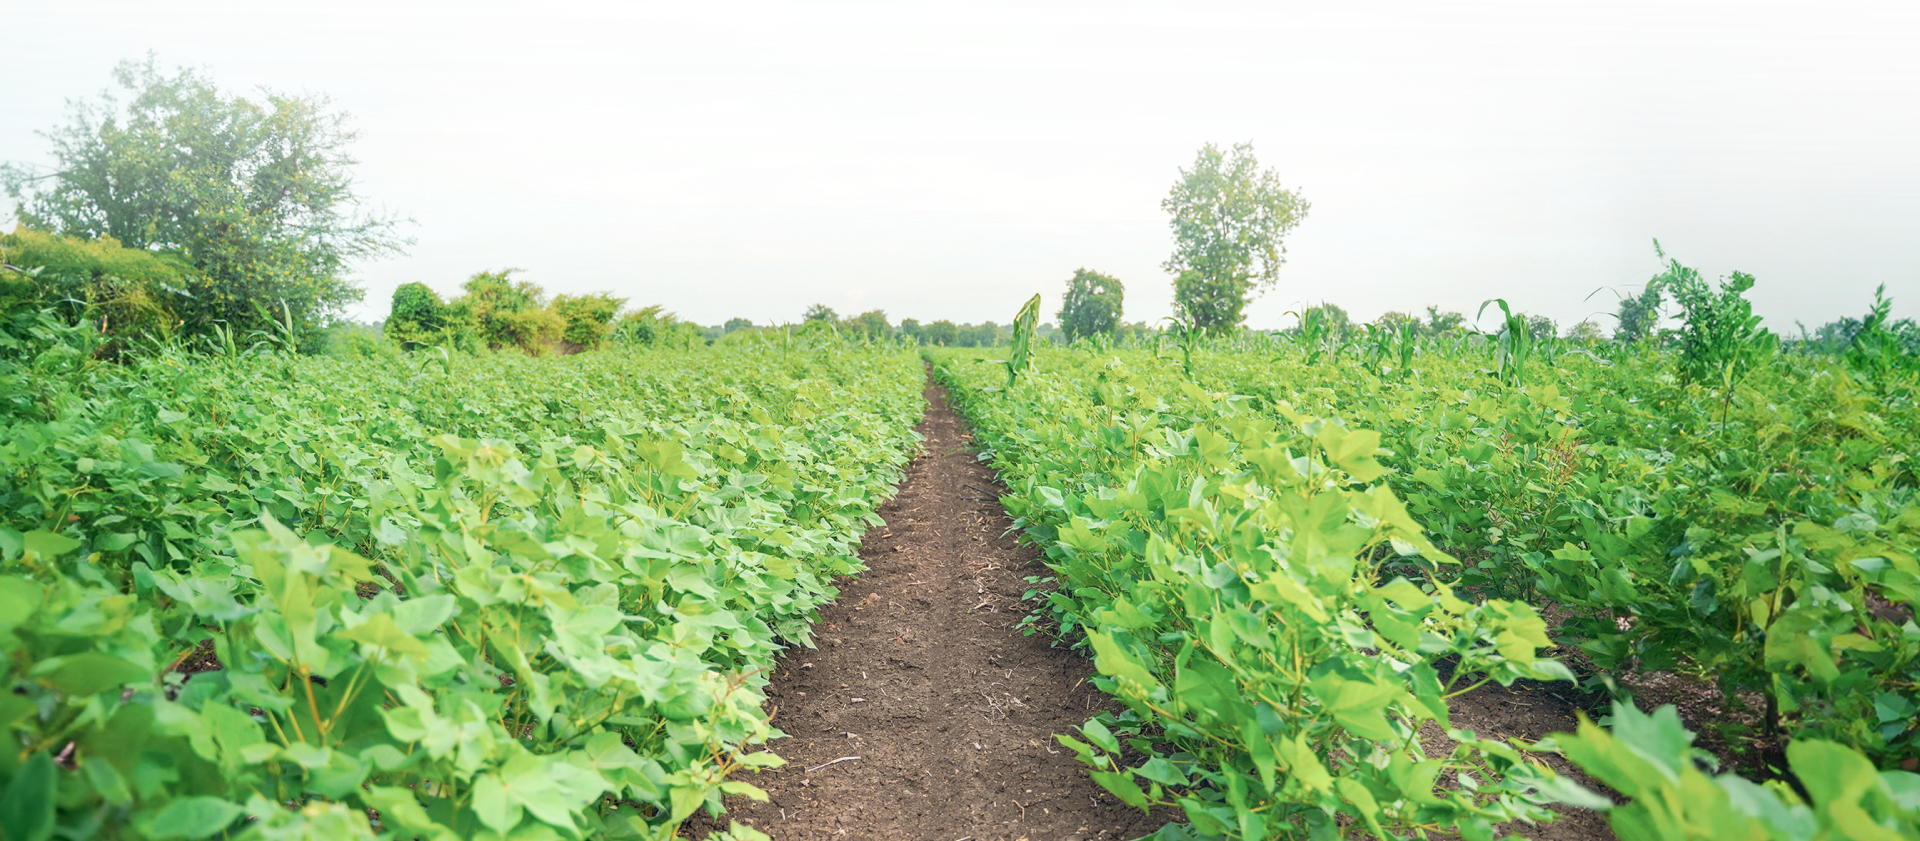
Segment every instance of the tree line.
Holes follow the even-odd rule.
[[[73,104],[68,122],[45,133],[55,164],[48,172],[18,164],[0,165],[0,185],[15,202],[19,228],[0,237],[0,311],[33,310],[91,324],[107,337],[103,350],[116,353],[148,340],[216,344],[265,338],[310,351],[323,347],[332,325],[364,294],[345,274],[358,261],[404,253],[404,219],[369,209],[352,176],[352,127],[324,96],[262,92],[254,98],[228,95],[192,68],[164,71],[151,56],[115,68],[117,91]],[[1250,143],[1204,145],[1162,200],[1176,244],[1162,268],[1172,277],[1176,316],[1160,327],[1124,321],[1124,286],[1118,278],[1082,267],[1069,278],[1054,324],[1041,325],[1038,335],[1057,341],[1144,336],[1166,329],[1218,333],[1243,329],[1245,309],[1254,297],[1275,287],[1286,256],[1285,238],[1307,217],[1311,204],[1258,161]],[[722,340],[754,325],[744,318],[709,328],[689,324],[656,307],[632,308],[612,293],[549,296],[539,287],[500,270],[476,273],[448,300],[418,282],[397,289],[382,335],[400,348],[433,344],[471,350],[514,348],[529,353],[574,352],[625,339],[650,344]],[[1661,326],[1664,312],[1709,300],[1702,279],[1669,268],[1617,303],[1611,332],[1589,319],[1557,336],[1570,341],[1683,342],[1683,334]],[[818,304],[800,322],[854,335],[948,346],[994,346],[1009,341],[1006,325],[890,319],[879,309],[844,317]],[[1911,319],[1892,320],[1882,295],[1863,317],[1839,319],[1785,341],[1832,353],[1920,354],[1920,330]],[[1464,315],[1429,307],[1425,315],[1390,311],[1374,321],[1374,328],[1439,332],[1470,328]],[[1354,326],[1343,309],[1324,304],[1301,309],[1337,335]],[[1533,339],[1555,337],[1559,328],[1549,318],[1522,315]]]

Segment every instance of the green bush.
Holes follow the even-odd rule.
[[[564,325],[561,340],[580,349],[598,349],[611,334],[613,321],[626,301],[606,293],[593,293],[584,295],[558,295],[549,308],[562,319]]]
[[[125,247],[109,236],[94,240],[54,235],[21,227],[10,234],[0,235],[0,311],[17,307],[50,308],[70,324],[86,318],[117,346],[172,332],[181,321],[174,308],[193,270],[176,256]]]
[[[403,348],[408,349],[435,341],[449,324],[451,313],[439,296],[423,283],[414,282],[401,285],[395,290],[389,315],[383,327],[385,335]]]

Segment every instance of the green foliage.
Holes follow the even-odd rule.
[[[1888,378],[1898,371],[1920,369],[1920,331],[1911,320],[1889,322],[1892,300],[1885,296],[1885,286],[1877,286],[1873,306],[1846,343],[1842,356],[1849,366],[1875,382]]]
[[[1282,188],[1275,172],[1260,169],[1250,144],[1241,143],[1224,153],[1210,143],[1201,149],[1191,169],[1185,169],[1161,206],[1170,214],[1176,249],[1164,268],[1175,276],[1175,300],[1184,318],[1197,327],[1215,332],[1238,327],[1251,292],[1274,285],[1285,255],[1283,239],[1306,215],[1310,205],[1294,192]]]
[[[803,315],[803,321],[822,321],[830,324],[838,321],[838,315],[833,309],[823,304],[817,303],[809,307]]]
[[[1603,331],[1597,322],[1589,318],[1582,321],[1568,328],[1563,338],[1571,343],[1579,345],[1592,345],[1605,341],[1606,337]]]
[[[1336,326],[1329,316],[1328,306],[1310,307],[1300,313],[1294,313],[1299,320],[1294,332],[1306,349],[1308,365],[1315,364],[1327,349],[1329,339],[1336,331]]]
[[[210,336],[217,325],[244,332],[269,329],[257,306],[285,306],[304,341],[361,292],[344,278],[351,262],[396,252],[403,244],[393,219],[361,212],[346,148],[354,138],[343,113],[329,111],[325,97],[266,94],[258,102],[224,94],[190,68],[164,74],[151,59],[120,64],[113,75],[127,101],[75,102],[70,123],[45,135],[53,144],[55,174],[42,178],[15,167],[0,172],[10,196],[19,201],[19,219],[29,227],[87,239],[111,238],[133,249],[156,249],[179,254],[194,269],[183,277],[188,294],[174,297],[168,304],[187,336]]]
[[[1031,372],[1035,368],[1034,339],[1042,298],[1036,293],[1017,312],[1013,325],[1010,353],[1004,364],[1007,372],[1006,388],[1011,389],[1020,375]]]
[[[621,316],[613,327],[612,334],[614,340],[622,343],[641,346],[686,349],[704,344],[703,334],[697,326],[680,320],[672,313],[665,312],[662,305],[651,305]]]
[[[1660,308],[1664,301],[1660,275],[1648,283],[1639,295],[1621,298],[1616,318],[1617,324],[1614,334],[1615,341],[1626,343],[1638,342],[1656,336],[1660,314]]]
[[[1126,704],[1123,715],[1103,714],[1060,742],[1088,766],[1096,782],[1132,806],[1177,806],[1190,823],[1179,837],[1260,839],[1296,835],[1397,837],[1443,827],[1469,838],[1492,838],[1492,824],[1515,818],[1545,819],[1544,797],[1504,778],[1523,761],[1511,747],[1453,730],[1458,749],[1429,758],[1414,733],[1425,722],[1447,723],[1446,697],[1486,682],[1570,678],[1563,666],[1537,655],[1548,644],[1544,622],[1524,603],[1462,600],[1434,572],[1457,562],[1430,542],[1383,480],[1378,434],[1276,405],[1276,416],[1177,378],[1161,365],[1135,366],[1041,346],[1041,369],[1004,391],[987,387],[983,369],[952,353],[935,355],[938,373],[973,419],[986,453],[1012,492],[1003,500],[1028,539],[1043,548],[1051,574],[1035,591],[1064,639],[1088,647],[1102,676],[1093,683]],[[1433,786],[1448,773],[1481,781],[1468,791],[1441,797]],[[1204,372],[1211,350],[1195,346],[1195,371]],[[1449,682],[1435,666],[1445,659],[1460,663]]]
[[[901,322],[899,334],[921,345],[956,347],[997,347],[1010,340],[1010,333],[992,321],[979,324],[956,324],[947,320],[935,321],[924,325],[913,319],[906,319]],[[1045,326],[1036,327],[1036,336],[1046,334]]]
[[[1533,315],[1526,318],[1526,330],[1532,340],[1538,343],[1547,342],[1556,338],[1558,333],[1558,325],[1549,317],[1537,315]]]
[[[583,295],[557,295],[549,307],[565,324],[559,339],[579,349],[599,349],[611,333],[614,319],[627,301],[607,293],[592,293]]]
[[[19,307],[51,308],[70,323],[90,319],[99,332],[122,344],[168,335],[180,321],[173,308],[193,271],[176,256],[124,247],[111,237],[92,240],[53,235],[19,226],[12,234],[0,235],[0,313]]]
[[[389,315],[383,327],[386,336],[407,349],[436,342],[443,330],[449,329],[453,314],[439,296],[423,283],[414,282],[400,285],[395,291]]]
[[[1819,359],[1782,357],[1733,386],[1739,402],[1679,381],[1677,353],[1648,349],[1610,361],[1574,354],[1524,364],[1525,376],[1504,378],[1472,347],[1439,338],[1422,344],[1407,376],[1392,382],[1309,361],[1314,349],[1284,346],[1279,354],[1196,353],[1195,381],[1265,401],[1300,401],[1322,412],[1340,411],[1381,433],[1395,471],[1390,480],[1438,543],[1472,561],[1453,580],[1486,595],[1553,602],[1571,613],[1561,631],[1604,669],[1639,668],[1687,671],[1718,684],[1731,710],[1760,698],[1755,733],[1732,727],[1722,735],[1738,745],[1790,735],[1839,741],[1885,765],[1920,756],[1920,636],[1907,629],[1920,602],[1920,511],[1909,453],[1920,439],[1920,416],[1912,400]]]
[[[856,543],[897,481],[914,441],[921,369],[909,354],[847,344],[689,352],[622,350],[554,359],[438,353],[427,366],[405,357],[191,357],[167,350],[117,366],[86,366],[54,340],[0,367],[0,671],[0,726],[13,746],[0,755],[0,829],[9,838],[628,838],[667,841],[693,812],[755,788],[729,775],[780,763],[760,746],[775,735],[762,708],[765,676],[782,645],[807,644],[815,608],[835,595],[830,578],[857,570]]]
[[[950,321],[944,320],[937,320],[925,326],[921,332],[921,338],[923,343],[936,346],[957,346],[959,333],[957,325]]]
[[[1609,810],[1609,822],[1618,837],[1656,841],[1716,841],[1720,839],[1752,839],[1756,841],[1820,841],[1838,839],[1895,841],[1920,836],[1920,775],[1899,771],[1878,771],[1858,754],[1829,741],[1799,740],[1786,747],[1788,770],[1805,788],[1805,797],[1783,782],[1756,784],[1732,775],[1711,776],[1700,769],[1700,752],[1690,747],[1695,735],[1684,730],[1673,707],[1665,705],[1649,715],[1628,704],[1614,704],[1610,733],[1582,718],[1577,734],[1557,734],[1544,745],[1565,755],[1587,773],[1629,800],[1620,807],[1597,795],[1584,795],[1585,805]]]
[[[1524,314],[1515,314],[1504,299],[1493,299],[1484,302],[1477,317],[1484,314],[1488,306],[1497,304],[1503,314],[1502,325],[1500,329],[1488,335],[1494,349],[1497,372],[1502,381],[1517,385],[1521,380],[1539,339]],[[1552,337],[1550,321],[1546,336]]]
[[[1920,757],[1920,485],[1909,455],[1920,442],[1920,403],[1825,357],[1781,356],[1734,384],[1738,402],[1680,380],[1678,351],[1646,346],[1611,359],[1533,348],[1502,366],[1499,343],[1447,335],[1415,337],[1378,330],[1359,345],[1367,360],[1397,359],[1399,365],[1327,365],[1339,348],[1258,333],[1197,338],[1174,365],[1145,349],[1041,350],[1042,366],[999,399],[983,399],[991,373],[959,351],[931,354],[1012,491],[1006,504],[1051,567],[1032,592],[1064,639],[1092,646],[1107,686],[1132,712],[1090,724],[1069,744],[1119,798],[1181,805],[1198,837],[1258,837],[1240,811],[1259,812],[1269,838],[1308,830],[1314,819],[1271,823],[1324,792],[1263,786],[1260,748],[1245,726],[1302,738],[1326,771],[1343,831],[1395,838],[1414,832],[1403,806],[1374,830],[1340,778],[1357,777],[1378,806],[1401,794],[1371,774],[1402,762],[1355,738],[1329,710],[1282,702],[1292,692],[1318,700],[1312,679],[1266,674],[1277,664],[1353,663],[1340,644],[1391,667],[1389,680],[1414,681],[1429,634],[1488,637],[1489,614],[1449,615],[1437,604],[1420,615],[1412,651],[1389,646],[1403,604],[1370,605],[1365,594],[1402,576],[1422,593],[1471,592],[1486,605],[1552,602],[1567,613],[1551,641],[1580,648],[1605,675],[1632,669],[1676,671],[1716,685],[1730,717],[1714,724],[1734,751],[1754,759],[1770,744],[1830,743],[1833,763],[1893,770]],[[1479,758],[1406,756],[1409,764],[1470,762],[1476,808],[1525,810],[1542,798],[1595,806],[1592,798],[1486,746]],[[1320,535],[1393,523],[1350,494],[1391,491],[1434,553],[1399,532],[1367,551]],[[1346,642],[1302,648],[1324,625],[1281,593],[1239,602],[1244,586],[1301,584]],[[1374,464],[1346,477],[1328,427],[1365,442]],[[1308,577],[1334,558],[1356,570],[1351,586]],[[1370,719],[1399,732],[1420,714],[1391,704]],[[1881,804],[1860,806],[1898,833],[1915,818]],[[1341,512],[1317,531],[1287,505]],[[1456,834],[1479,838],[1478,813],[1464,810]],[[1499,671],[1465,666],[1462,688]],[[1745,784],[1724,777],[1710,784],[1731,791]],[[1523,318],[1512,333],[1532,339]]]
[[[841,326],[852,333],[876,339],[883,339],[892,335],[892,328],[883,310],[871,310],[846,319]]]
[[[1117,279],[1081,268],[1077,270],[1069,282],[1057,317],[1061,328],[1069,342],[1079,338],[1113,333],[1121,323],[1123,311],[1124,287]]]
[[[383,329],[387,337],[407,349],[439,344],[470,351],[515,348],[534,356],[551,352],[572,353],[600,348],[620,332],[615,320],[626,300],[604,293],[555,296],[549,303],[540,285],[513,279],[514,268],[476,274],[463,285],[464,295],[445,303],[423,283],[407,283],[396,289],[393,308]],[[636,314],[646,321],[649,338],[638,343],[652,344],[652,329],[661,322],[658,307]],[[631,340],[637,325],[628,323],[626,339]]]
[[[1424,329],[1428,335],[1439,335],[1462,329],[1465,324],[1465,317],[1461,313],[1449,311],[1445,312],[1440,311],[1437,306],[1427,306],[1427,322]]]
[[[1683,381],[1717,384],[1730,388],[1756,366],[1772,356],[1777,347],[1777,337],[1759,326],[1762,319],[1751,312],[1751,304],[1742,294],[1754,285],[1754,277],[1737,271],[1721,282],[1717,293],[1709,287],[1696,271],[1672,260],[1666,273],[1660,279],[1660,286],[1671,293],[1682,310],[1684,325],[1679,335],[1680,370]]]

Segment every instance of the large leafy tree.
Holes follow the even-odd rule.
[[[1058,316],[1061,330],[1066,333],[1068,342],[1080,337],[1111,333],[1120,325],[1123,309],[1124,287],[1118,279],[1082,268],[1078,269],[1068,285]]]
[[[163,73],[150,56],[145,62],[122,62],[113,75],[126,101],[105,93],[99,100],[73,103],[70,123],[47,133],[57,165],[51,175],[36,175],[16,166],[0,172],[23,225],[60,234],[91,238],[112,237],[128,247],[177,253],[194,269],[185,289],[171,305],[185,333],[203,333],[222,323],[239,330],[264,327],[267,318],[288,317],[307,333],[362,294],[344,275],[352,261],[396,252],[407,242],[396,234],[397,219],[364,210],[350,171],[356,162],[345,150],[356,135],[324,97],[263,93],[257,101],[224,94],[192,68]]]
[[[803,321],[819,321],[831,324],[838,321],[838,315],[836,311],[824,304],[816,303],[808,308],[803,315]]]
[[[1260,169],[1250,144],[1241,143],[1224,152],[1210,143],[1201,149],[1191,169],[1185,169],[1161,206],[1170,214],[1176,249],[1164,268],[1175,276],[1176,305],[1192,326],[1215,331],[1239,326],[1252,292],[1273,286],[1285,257],[1284,238],[1306,215],[1310,205],[1295,192],[1283,188],[1275,171]]]
[[[876,338],[885,338],[891,334],[892,328],[883,310],[872,310],[848,318],[844,326],[850,331]]]

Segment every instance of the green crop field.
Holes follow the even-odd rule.
[[[1688,349],[1530,344],[1523,329],[1427,339],[1375,329],[1340,340],[1311,326],[1295,335],[1169,336],[1159,346],[1117,350],[1098,342],[1038,350],[1024,370],[963,350],[932,355],[1012,492],[1004,503],[1053,573],[1034,578],[1044,626],[1090,651],[1109,691],[1127,707],[1062,738],[1104,787],[1129,804],[1177,806],[1190,823],[1162,831],[1166,838],[1493,836],[1494,823],[1546,819],[1545,802],[1606,809],[1614,803],[1529,758],[1557,751],[1631,802],[1610,812],[1620,838],[1907,838],[1920,826],[1920,624],[1920,509],[1912,457],[1920,438],[1915,374],[1771,352],[1748,358],[1739,374],[1687,380]],[[1648,713],[1616,703],[1610,722],[1536,745],[1451,731],[1457,749],[1429,756],[1417,734],[1424,722],[1448,727],[1448,700],[1489,682],[1544,681],[1600,687],[1655,669],[1690,675],[1720,691],[1731,710],[1718,721],[1731,755],[1776,781],[1760,786],[1713,764],[1670,707]]]
[[[697,814],[724,816],[729,797],[764,798],[750,774],[783,764],[766,692],[783,650],[811,646],[817,612],[862,565],[855,550],[917,450],[925,363],[972,422],[1020,538],[1043,553],[1027,594],[1025,632],[1089,657],[1115,707],[1056,739],[1123,808],[1165,810],[1159,839],[1494,837],[1580,809],[1602,810],[1620,838],[1897,839],[1920,833],[1920,510],[1913,454],[1920,437],[1920,374],[1900,350],[1804,353],[1737,330],[1631,343],[1534,339],[1518,315],[1497,332],[1336,329],[1312,314],[1292,333],[1170,331],[1059,344],[1037,336],[1038,300],[1019,311],[1007,348],[943,348],[812,323],[708,343],[669,322],[570,356],[351,343],[332,355],[299,355],[291,339],[116,346],[88,320],[17,308],[0,359],[0,650],[6,657],[0,839],[679,838]],[[1454,727],[1452,705],[1488,685],[1581,694],[1612,713],[1543,739],[1511,738]],[[1631,699],[1647,674],[1676,675],[1719,700],[1688,713]],[[706,838],[767,838],[738,824]]]
[[[1914,227],[1909,105],[1910,38],[1891,18],[1763,8],[1572,11],[1204,8],[722,9],[547,8],[415,14],[383,4],[266,13],[42,3],[13,22],[0,170],[0,534],[0,841],[741,841],[924,838],[933,841],[1917,841],[1920,832],[1920,324],[1886,292],[1920,269],[1895,232]],[[1658,275],[1623,277],[1621,233],[1666,226],[1714,264],[1750,258],[1781,285],[1690,269],[1654,239]],[[1201,145],[1158,197],[1148,171],[1201,125],[1245,138]],[[78,98],[73,66],[132,48],[98,96]],[[372,107],[368,147],[322,83]]]
[[[0,364],[0,553],[0,644],[9,692],[0,695],[0,719],[15,747],[0,753],[4,838],[346,838],[372,835],[411,838],[666,838],[701,805],[755,789],[728,773],[779,760],[751,749],[773,734],[761,705],[765,673],[782,644],[806,644],[813,608],[836,595],[830,579],[859,569],[851,550],[901,476],[919,413],[920,361],[903,349],[792,343],[692,352],[613,351],[561,358],[424,354],[351,360],[266,353],[227,358],[161,352],[128,364],[101,364],[57,341]]]

